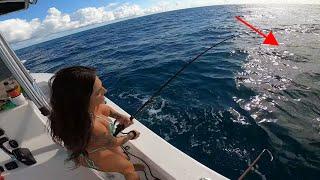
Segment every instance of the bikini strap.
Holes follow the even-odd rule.
[[[98,167],[97,167],[93,161],[84,155],[83,154],[82,152],[80,155],[83,159],[84,158],[85,161],[88,167],[96,170],[100,171]]]

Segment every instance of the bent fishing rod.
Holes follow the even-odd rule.
[[[213,48],[223,43],[228,40],[232,39],[238,36],[239,36],[239,34],[237,35],[232,35],[226,38],[219,42],[214,44],[198,55],[194,58],[188,62],[178,71],[161,86],[146,102],[132,115],[130,116],[130,120],[133,121],[133,120],[136,116],[138,114],[150,103],[151,103],[154,98],[159,95],[162,90],[175,78],[185,69],[192,63],[195,61],[207,52]],[[125,128],[124,124],[118,124],[115,131],[113,135],[116,136],[123,130],[125,129]],[[116,121],[115,122],[116,124]]]

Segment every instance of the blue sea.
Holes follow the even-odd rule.
[[[17,50],[18,56],[25,61],[25,66],[32,72],[44,72],[53,73],[64,67],[78,65],[95,67],[108,92],[107,96],[131,115],[169,78],[187,62],[212,45],[234,34],[239,36],[212,49],[188,67],[157,96],[151,105],[147,106],[136,118],[142,123],[174,146],[203,164],[232,180],[238,178],[263,149],[268,149],[274,157],[272,162],[268,153],[263,154],[254,169],[247,175],[247,179],[319,179],[320,173],[320,5],[227,5],[196,8],[173,11],[126,20],[84,31]],[[271,29],[280,43],[279,47],[262,45],[263,38],[240,23],[235,18],[238,14],[267,34]]]

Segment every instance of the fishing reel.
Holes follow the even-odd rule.
[[[126,128],[125,127],[123,124],[118,124],[115,131],[113,135],[115,137],[122,131]],[[134,117],[132,116],[130,116],[130,120],[133,121]]]

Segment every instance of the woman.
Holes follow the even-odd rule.
[[[66,147],[70,153],[68,160],[73,160],[78,167],[80,165],[107,172],[117,172],[121,173],[129,180],[140,179],[135,170],[142,170],[143,166],[138,164],[134,165],[129,161],[121,149],[120,146],[130,140],[137,139],[140,133],[136,131],[130,132],[126,136],[116,137],[112,136],[114,129],[113,123],[109,120],[109,116],[115,118],[118,122],[126,127],[130,126],[132,123],[128,117],[117,112],[109,106],[104,103],[104,95],[107,90],[102,86],[102,82],[96,75],[95,70],[87,67],[77,66],[63,69],[59,71],[50,79],[49,83],[51,90],[51,95],[50,102],[52,107],[52,111],[49,117],[50,128],[51,135],[54,141]]]

